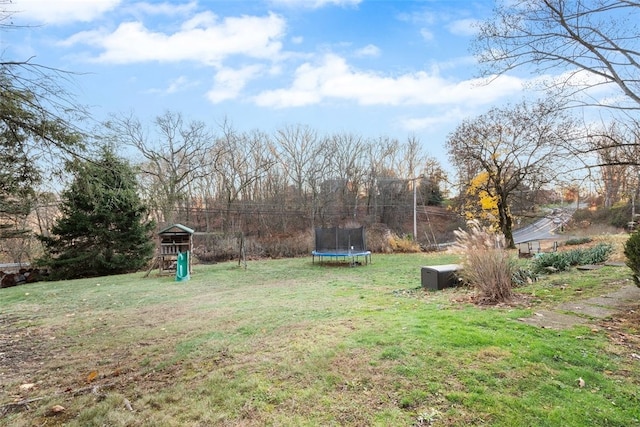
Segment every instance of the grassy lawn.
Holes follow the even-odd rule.
[[[562,273],[521,289],[522,302],[512,306],[480,307],[469,304],[469,292],[461,289],[428,293],[420,289],[420,266],[456,262],[454,255],[374,255],[372,265],[351,267],[312,264],[310,258],[252,261],[245,271],[232,262],[196,267],[190,282],[176,282],[170,277],[143,277],[143,273],[83,280],[34,284],[0,290],[0,403],[5,409],[0,425],[143,426],[223,425],[228,426],[434,426],[457,425],[534,426],[640,426],[640,361],[629,356],[639,350],[615,343],[606,328],[578,327],[563,331],[532,327],[516,320],[531,315],[537,308],[606,292],[630,283],[627,267],[605,267],[596,271]],[[61,405],[66,410],[53,414],[53,405]],[[20,401],[30,403],[12,406],[7,404]]]

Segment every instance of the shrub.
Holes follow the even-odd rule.
[[[534,273],[531,269],[526,269],[521,267],[516,269],[513,273],[512,278],[512,283],[513,287],[517,287],[524,286],[530,284],[534,282],[538,279],[538,275]]]
[[[566,245],[571,246],[579,245],[589,243],[593,240],[589,237],[583,237],[581,238],[576,238],[568,239],[565,243]]]
[[[631,234],[624,247],[624,254],[626,258],[626,265],[632,270],[633,276],[633,280],[636,286],[640,287],[640,230]]]
[[[418,242],[410,238],[406,237],[401,237],[391,233],[388,237],[388,243],[393,253],[414,253],[422,251]]]
[[[580,223],[584,221],[591,223],[606,224],[620,228],[625,228],[631,216],[632,209],[630,204],[626,204],[617,205],[610,208],[600,208],[594,211],[586,209],[579,209],[574,212],[573,217],[573,221],[576,223]]]
[[[613,226],[620,228],[626,228],[627,224],[631,217],[632,209],[630,204],[624,204],[615,206],[610,210],[608,223]]]
[[[306,233],[300,233],[293,235],[286,235],[276,236],[266,239],[261,239],[261,245],[264,255],[271,258],[294,257],[302,255],[309,255],[314,245],[314,235],[310,231]]]
[[[606,261],[613,251],[613,247],[609,244],[601,243],[589,249],[578,249],[562,252],[542,253],[533,258],[531,270],[536,274],[547,273],[566,270],[571,266],[600,263]]]
[[[594,247],[590,249],[583,250],[577,264],[595,264],[605,262],[613,252],[613,246],[610,244],[604,243],[600,243]]]
[[[366,231],[366,241],[367,249],[375,253],[391,253],[392,250],[389,244],[389,236],[392,234],[390,230],[385,224],[376,223],[369,226]]]
[[[513,278],[517,268],[516,261],[505,249],[505,243],[504,236],[479,225],[478,221],[469,221],[469,231],[456,230],[456,240],[453,246],[453,250],[462,254],[462,268],[459,274],[461,280],[474,288],[477,292],[477,296],[482,302],[491,303],[505,302],[512,298]]]
[[[194,235],[194,241],[193,255],[199,262],[206,263],[212,263],[238,259],[240,248],[240,244],[239,235],[232,233],[227,234],[217,233],[212,233],[204,235]]]
[[[536,274],[550,273],[557,271],[563,271],[569,268],[570,264],[569,261],[569,257],[565,255],[567,252],[553,252],[549,253],[543,253],[539,254],[534,258],[532,260],[531,270]]]

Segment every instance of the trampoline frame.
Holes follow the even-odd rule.
[[[371,262],[371,251],[350,252],[352,251],[342,252],[338,251],[330,252],[320,252],[313,250],[312,253],[312,263],[315,263],[315,257],[319,258],[320,264],[324,258],[331,258],[337,260],[342,259],[342,261],[350,260],[350,264],[353,265],[357,264],[360,257],[363,257],[365,265]]]

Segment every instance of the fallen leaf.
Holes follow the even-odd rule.
[[[578,385],[581,389],[582,388],[585,386],[585,381],[580,377],[578,380]]]
[[[66,408],[60,405],[53,405],[55,406],[51,407],[50,411],[52,414],[56,414],[64,412],[66,409]]]
[[[26,391],[30,390],[35,387],[35,384],[33,383],[26,383],[21,385],[20,384],[19,389],[22,391]]]
[[[636,359],[640,359],[640,355],[635,353],[633,353],[632,352],[631,357]]]
[[[89,373],[87,377],[87,382],[89,383],[91,382],[97,377],[98,373],[96,370],[94,370]]]

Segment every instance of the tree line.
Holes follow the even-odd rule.
[[[372,139],[349,133],[322,135],[307,125],[290,125],[277,130],[273,136],[260,131],[238,131],[226,120],[213,130],[202,121],[188,121],[179,113],[169,111],[154,119],[150,128],[133,116],[114,117],[106,125],[106,138],[134,151],[141,161],[137,162],[142,194],[158,224],[186,221],[202,231],[265,233],[282,233],[335,224],[349,220],[371,223],[386,223],[399,232],[407,214],[412,212],[412,185],[418,185],[421,205],[439,205],[446,175],[438,161],[424,152],[421,142],[413,136],[404,141],[385,137]]]

